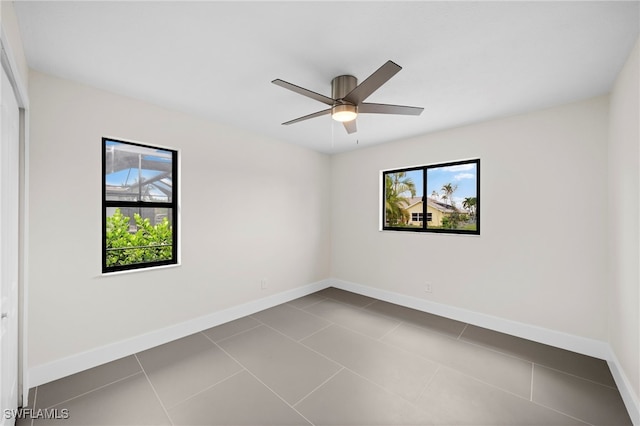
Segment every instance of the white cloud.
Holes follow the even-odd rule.
[[[468,179],[473,179],[475,178],[475,174],[471,173],[460,173],[454,176],[454,180],[459,181],[459,180]]]
[[[445,167],[442,169],[449,172],[458,172],[463,171],[474,170],[475,167],[475,163],[466,163],[468,164],[463,164]]]

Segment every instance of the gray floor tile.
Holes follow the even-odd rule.
[[[593,425],[623,426],[632,424],[618,391],[614,389],[535,364],[533,378],[533,401],[561,412],[585,421]]]
[[[432,424],[429,414],[398,396],[371,383],[347,370],[342,371],[294,407],[299,411],[316,426],[327,425],[419,425],[424,426]]]
[[[526,398],[530,398],[532,364],[528,362],[475,345],[448,337],[439,333],[408,325],[403,324],[385,337],[383,341],[397,346],[428,358],[434,361]]]
[[[202,334],[198,333],[143,352],[137,355],[144,369],[165,407],[169,408],[191,396],[240,371],[242,367]]]
[[[197,395],[169,410],[169,414],[175,425],[205,425],[209,426],[222,425],[260,425],[264,426],[271,425],[306,425],[310,424],[297,412],[247,372],[244,371]]]
[[[38,388],[31,388],[28,392],[28,400],[26,404],[21,408],[28,412],[33,409],[35,405],[36,389]],[[32,417],[28,414],[17,415],[19,416],[15,420],[15,426],[31,426],[32,421]]]
[[[575,375],[612,387],[616,386],[606,361],[569,351],[498,332],[470,325],[462,333],[461,339],[491,348],[532,362]]]
[[[142,371],[134,356],[129,356],[64,378],[39,386],[37,392],[36,409],[43,408],[47,408],[100,387],[132,375]]]
[[[251,316],[258,320],[274,328],[295,340],[299,340],[314,333],[330,324],[328,321],[287,304],[283,304],[257,313]]]
[[[378,301],[367,306],[366,309],[381,314],[389,316],[409,324],[430,329],[457,338],[463,330],[466,324],[458,321],[427,313],[386,302]]]
[[[376,340],[334,325],[317,333],[301,342],[372,381],[411,401],[415,401],[421,393],[438,368],[437,364],[421,357],[386,344]]]
[[[333,287],[329,287],[316,293],[317,295],[330,298],[346,304],[352,305],[358,307],[363,307],[368,305],[376,301],[376,299],[350,292],[339,289]]]
[[[293,404],[302,398],[338,371],[341,367],[330,360],[266,326],[261,326],[253,329],[220,342],[220,346],[265,384],[289,403]]]
[[[606,364],[602,361],[506,335],[464,324],[333,288],[315,293],[262,312],[224,324],[137,355],[119,360],[33,389],[35,398],[29,400],[34,409],[49,407],[69,409],[70,419],[57,421],[40,419],[33,424],[93,425],[168,424],[167,408],[176,424],[270,425],[403,425],[476,426],[517,425],[627,425],[632,424]],[[17,426],[31,426],[31,419],[20,419]]]
[[[365,334],[374,338],[380,338],[397,326],[400,321],[362,309],[354,309],[353,307],[333,300],[328,299],[303,309],[306,311],[330,321],[360,333]]]
[[[19,417],[21,418],[17,418],[15,422],[15,426],[31,426],[32,424],[32,420],[31,418]]]
[[[587,424],[536,404],[530,401],[481,382],[469,376],[464,375],[453,370],[444,367],[439,370],[434,379],[421,397],[418,404],[433,415],[436,424],[443,425],[480,425],[493,426],[501,425],[516,426],[522,425],[541,426],[554,426],[585,425]]]
[[[327,298],[317,293],[313,293],[306,296],[287,302],[289,304],[297,308],[301,309],[309,306],[319,302]]]
[[[252,328],[259,326],[260,322],[248,316],[247,316],[203,331],[205,335],[215,342],[216,342]]]
[[[62,425],[66,426],[77,425],[87,426],[98,425],[134,425],[138,426],[147,425],[170,425],[171,423],[157,398],[144,374],[141,372],[135,375],[58,405],[56,408],[68,410],[68,419],[53,420],[49,419],[34,419],[33,426],[50,425]]]

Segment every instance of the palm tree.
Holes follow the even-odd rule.
[[[453,185],[452,183],[448,183],[443,185],[441,189],[443,193],[442,198],[446,200],[448,199],[450,203],[450,204],[454,209],[456,208],[455,203],[453,200],[453,193],[457,190],[458,186],[459,185]]]
[[[472,218],[475,218],[475,213],[477,202],[477,198],[475,197],[466,197],[463,202],[462,205],[470,214]]]
[[[415,185],[411,178],[406,177],[406,172],[398,172],[385,175],[385,221],[390,225],[395,225],[399,223],[406,224],[409,220],[409,214],[406,209],[410,202],[408,197],[414,197],[416,193]]]

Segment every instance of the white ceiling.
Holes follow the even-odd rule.
[[[16,8],[29,66],[34,69],[221,122],[324,152],[340,152],[488,119],[510,115],[608,93],[639,34],[639,1],[541,2],[331,2],[237,2],[104,2],[16,1]],[[284,127],[280,123],[326,108],[323,104],[271,84],[272,79],[279,78],[329,96],[331,78],[350,73],[362,81],[389,59],[404,68],[366,101],[425,107],[421,116],[359,115],[357,133],[348,136],[341,125],[326,116]]]

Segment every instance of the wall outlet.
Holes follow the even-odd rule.
[[[268,282],[266,278],[262,278],[260,282],[261,289],[263,290],[268,288]]]
[[[431,293],[433,292],[433,288],[431,284],[429,283],[428,282],[425,286],[424,291],[427,293]]]

